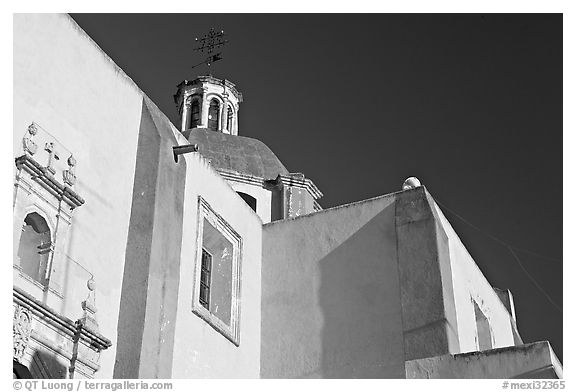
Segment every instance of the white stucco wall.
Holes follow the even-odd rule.
[[[258,378],[260,374],[260,333],[262,226],[261,220],[220,175],[197,153],[185,154],[187,168],[184,209],[183,236],[181,254],[181,270],[175,333],[174,356],[172,378]],[[194,264],[196,259],[198,196],[202,196],[210,205],[242,238],[241,284],[240,305],[240,343],[238,347],[214,329],[206,322],[192,312]],[[187,142],[183,138],[182,145]]]
[[[35,122],[50,133],[76,157],[77,163],[75,191],[87,201],[74,212],[65,250],[68,255],[83,267],[70,262],[65,266],[67,291],[74,294],[66,296],[62,301],[50,303],[54,308],[74,321],[82,315],[80,304],[87,294],[84,268],[93,274],[97,285],[96,294],[97,317],[102,335],[112,340],[113,346],[102,353],[101,368],[95,377],[110,378],[113,373],[117,319],[132,195],[135,157],[141,113],[142,93],[136,86],[95,44],[68,15],[42,14],[16,14],[14,18],[14,129],[13,147],[14,157],[22,155],[21,139],[30,123]]]
[[[231,180],[227,180],[233,189],[237,192],[242,192],[247,194],[255,198],[257,202],[256,205],[256,213],[261,219],[263,224],[271,222],[272,200],[272,192],[261,187],[260,186],[237,182]]]
[[[262,304],[262,378],[401,378],[405,375],[402,314],[395,219],[395,195],[388,195],[320,211],[296,218],[272,222],[264,226],[263,237]]]
[[[438,206],[434,202],[434,207],[439,215],[442,226],[448,236],[454,295],[457,318],[460,352],[478,351],[476,340],[477,333],[474,306],[472,300],[476,302],[488,320],[493,340],[493,348],[512,346],[514,342],[509,313],[494,291],[491,285],[485,277]]]

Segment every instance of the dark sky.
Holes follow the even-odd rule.
[[[206,67],[190,68],[203,60],[194,40],[212,28],[225,30],[230,41],[223,51],[224,59],[210,67],[212,75],[232,80],[245,97],[240,112],[239,134],[265,141],[291,172],[304,172],[324,193],[321,203],[324,208],[398,191],[407,176],[417,176],[437,200],[485,232],[514,246],[548,257],[537,257],[524,251],[516,251],[523,265],[553,300],[562,307],[562,14],[495,15],[293,14],[168,14],[114,15],[76,14],[72,17],[179,127],[180,123],[172,97],[179,82],[208,72]],[[449,211],[443,211],[492,285],[513,291],[519,330],[525,342],[549,340],[561,361],[563,356],[562,315],[534,285],[507,248],[461,221]]]

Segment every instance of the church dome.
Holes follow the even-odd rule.
[[[186,135],[190,143],[198,145],[198,151],[206,158],[211,160],[211,164],[214,168],[242,173],[267,179],[275,179],[279,174],[288,175],[288,171],[268,146],[256,139],[217,132],[205,129],[196,128],[189,130],[189,135]]]

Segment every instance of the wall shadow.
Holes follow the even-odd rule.
[[[114,378],[171,378],[172,355],[179,280],[183,217],[183,204],[186,175],[186,161],[182,158],[178,164],[174,162],[172,147],[178,145],[167,119],[151,101],[143,97],[141,119],[139,130],[131,210],[124,266],[117,331],[117,345]]]
[[[321,373],[317,376],[327,378],[401,378],[405,376],[404,363],[402,314],[397,259],[395,221],[395,209],[392,203],[319,261],[320,281],[318,297],[323,319],[321,359]],[[340,222],[344,225],[348,222]]]
[[[266,226],[263,235],[261,377],[266,378],[405,378],[402,316],[398,264],[394,198],[388,197],[380,200],[348,206]]]

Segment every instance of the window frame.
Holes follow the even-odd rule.
[[[49,286],[50,276],[50,271],[52,267],[54,247],[55,235],[53,227],[51,223],[41,210],[37,209],[32,209],[26,213],[22,221],[21,230],[23,230],[26,225],[26,219],[31,215],[36,214],[39,218],[43,220],[47,228],[47,232],[37,234],[43,234],[48,233],[49,241],[46,243],[42,244],[37,247],[37,254],[47,254],[45,263],[42,267],[42,261],[39,259],[34,261],[37,267],[37,277],[31,275],[24,271],[24,267],[22,267],[22,259],[19,260],[18,268],[21,274],[34,283],[44,289]],[[22,234],[21,232],[16,253],[17,256],[20,252],[20,248],[22,245]],[[40,248],[43,244],[44,248]]]
[[[50,276],[49,272],[51,267],[54,236],[52,229],[47,219],[36,211],[28,212],[22,222],[22,232],[27,225],[26,220],[31,215],[36,214],[39,218],[43,220],[46,226],[47,230],[41,233],[37,232],[32,224],[29,225],[36,233],[41,235],[48,233],[49,242],[44,242],[36,246],[36,254],[40,255],[46,254],[46,259],[44,264],[39,256],[33,262],[36,267],[36,276],[33,276],[27,273],[22,266],[23,259],[20,259],[20,266],[21,272],[29,278],[43,287],[47,287]],[[22,234],[20,234],[20,239],[17,252],[19,255],[22,244]]]
[[[227,107],[226,120],[226,129],[230,132],[232,132],[233,128],[234,112],[231,106],[230,105]]]
[[[221,102],[215,98],[211,98],[208,104],[207,121],[207,129],[214,131],[219,131],[221,127],[220,114],[221,114],[222,106]],[[213,114],[213,109],[215,112],[215,119],[211,119],[211,115]],[[214,123],[215,127],[212,126]]]
[[[194,265],[194,279],[192,301],[192,312],[201,318],[235,345],[239,347],[240,341],[240,314],[241,282],[242,252],[242,239],[238,233],[213,209],[207,201],[198,195],[198,218],[197,227],[196,250]],[[201,304],[200,299],[200,294],[203,246],[204,218],[221,234],[232,244],[232,271],[231,308],[230,325],[228,325],[217,317]],[[209,289],[212,291],[213,287]]]
[[[190,106],[190,121],[189,128],[196,128],[200,126],[202,122],[202,112],[201,103],[200,98],[196,97],[192,99]],[[194,111],[195,108],[197,108],[197,112]],[[196,113],[197,117],[195,115]]]
[[[199,301],[200,305],[204,306],[209,312],[210,306],[211,300],[210,296],[211,290],[210,290],[212,278],[212,262],[213,258],[212,254],[203,247],[202,248],[202,254],[200,264],[200,275],[199,286],[200,284]],[[207,298],[203,298],[202,291],[203,286],[205,288],[205,292],[207,292]],[[205,255],[209,262],[209,267],[205,269]],[[207,282],[203,281],[202,276],[203,278],[204,273],[207,277]]]

